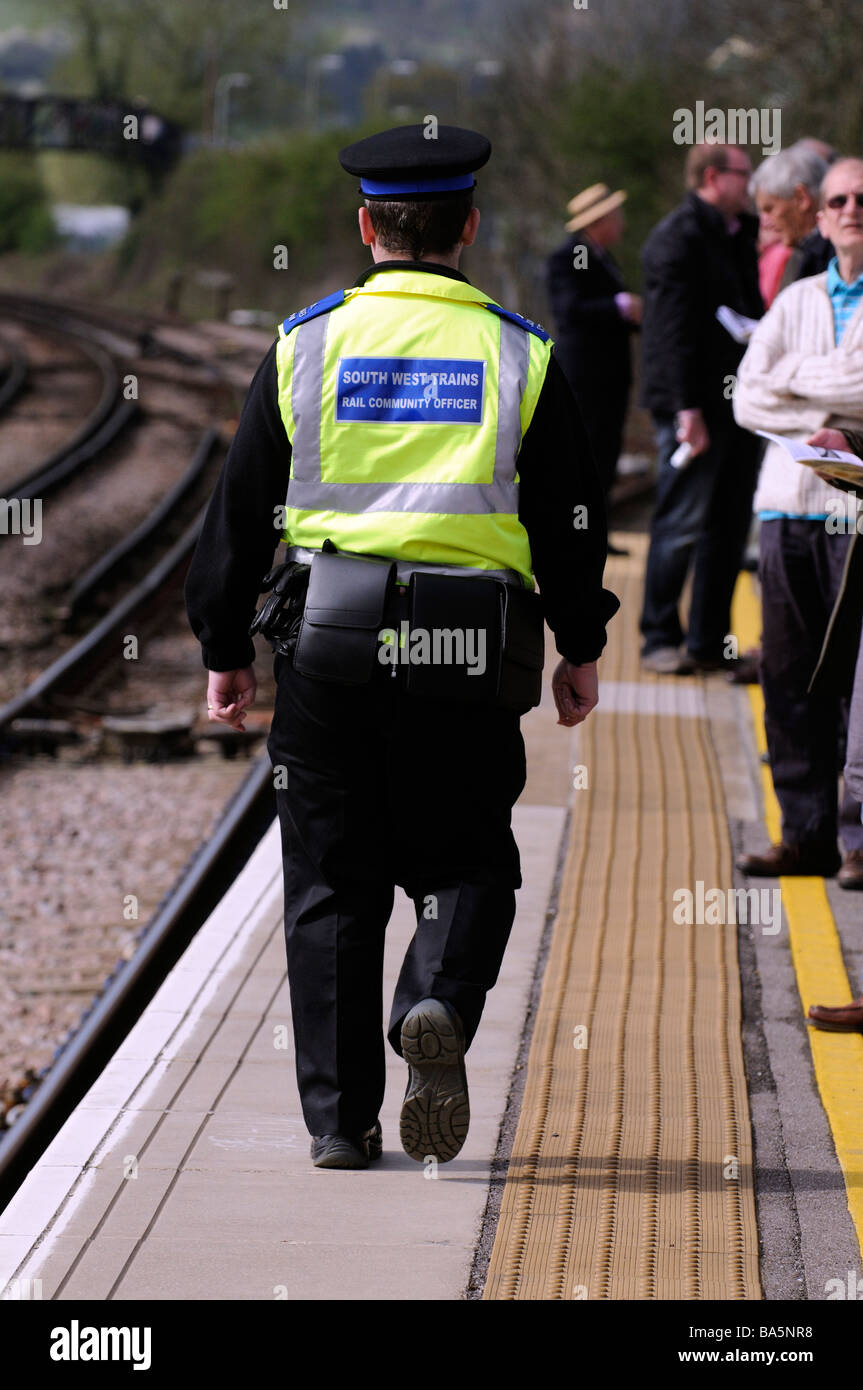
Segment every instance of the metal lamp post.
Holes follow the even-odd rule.
[[[214,144],[220,146],[227,144],[229,102],[231,88],[243,88],[249,86],[251,80],[248,74],[240,72],[222,74],[216,81],[214,91],[213,140]]]

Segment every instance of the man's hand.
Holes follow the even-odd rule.
[[[583,721],[598,703],[598,678],[596,661],[576,666],[563,658],[555,669],[552,679],[552,688],[558,715],[558,724],[571,727]]]
[[[248,708],[254,703],[257,685],[253,666],[236,670],[220,672],[210,671],[207,692],[208,715],[209,721],[226,723],[237,731],[245,731],[245,719]]]
[[[617,296],[619,310],[626,320],[636,325],[640,325],[642,321],[643,302],[640,296],[627,292],[623,292]]]
[[[681,410],[677,416],[677,438],[680,443],[686,442],[691,445],[693,458],[707,451],[710,446],[710,438],[704,420],[702,412],[699,408]]]
[[[848,441],[842,431],[830,428],[821,428],[804,442],[811,445],[828,449],[840,450],[844,452],[851,452]],[[855,492],[855,484],[844,480],[838,480],[826,471],[816,468],[814,471],[819,478],[830,486],[846,492]]]
[[[808,445],[849,452],[848,442],[843,432],[837,429],[822,428],[805,440]]]

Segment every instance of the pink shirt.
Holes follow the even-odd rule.
[[[759,285],[766,309],[770,306],[779,290],[779,285],[787,262],[791,253],[791,248],[780,242],[776,242],[764,249],[759,258]]]

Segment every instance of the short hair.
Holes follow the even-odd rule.
[[[829,165],[823,158],[813,150],[801,144],[797,144],[764,159],[753,174],[749,184],[749,191],[753,195],[757,192],[783,199],[791,198],[796,188],[801,185],[816,200]]]
[[[839,152],[827,142],[815,137],[803,137],[790,148],[805,148],[813,151],[821,156],[829,167],[841,157]]]
[[[830,175],[838,168],[845,164],[853,164],[863,169],[863,158],[855,156],[840,156],[835,162],[828,166],[821,183],[820,192],[820,196],[821,206],[824,207],[826,202],[825,195],[825,185]]]
[[[426,201],[365,199],[365,205],[369,212],[375,235],[382,248],[390,252],[409,252],[412,260],[420,260],[424,255],[449,253],[456,247],[473,206],[473,192],[469,191],[450,196]]]
[[[685,171],[685,181],[687,189],[696,190],[702,188],[707,170],[713,168],[721,172],[728,168],[727,146],[715,143],[695,144],[690,150],[686,160]]]

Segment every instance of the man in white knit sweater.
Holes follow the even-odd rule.
[[[794,461],[777,445],[768,444],[754,503],[760,519],[760,566],[763,628],[761,678],[765,701],[765,728],[775,790],[782,812],[782,841],[761,855],[745,855],[737,864],[748,875],[838,874],[842,887],[863,889],[863,833],[859,804],[847,791],[837,807],[838,738],[844,714],[836,697],[807,693],[839,587],[850,535],[836,530],[837,505],[846,514],[845,496]],[[824,427],[860,429],[863,419],[863,160],[843,159],[833,165],[824,178],[818,222],[821,233],[832,241],[837,253],[826,272],[791,285],[780,294],[754,332],[740,366],[733,410],[739,425],[805,440]],[[841,868],[837,844],[837,812],[844,853]]]

